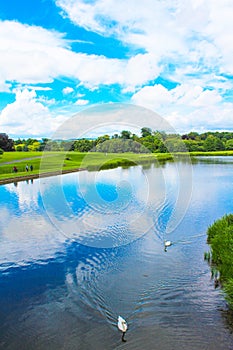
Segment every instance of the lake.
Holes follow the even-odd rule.
[[[0,186],[0,349],[8,350],[66,349],[93,350],[104,349],[160,349],[164,350],[197,349],[233,349],[233,338],[231,320],[223,294],[219,288],[215,289],[208,264],[203,259],[204,254],[209,248],[206,242],[206,229],[217,219],[227,213],[233,213],[233,157],[221,157],[215,158],[199,158],[193,165],[186,162],[171,163],[106,170],[99,172],[81,172]],[[116,327],[118,314],[124,317],[129,325],[125,338],[127,343],[121,343],[121,334]],[[170,240],[173,244],[164,252],[164,240]]]

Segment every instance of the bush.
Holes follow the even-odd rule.
[[[214,263],[220,273],[221,281],[230,307],[233,308],[233,263],[232,265],[233,257],[233,214],[229,214],[214,222],[212,226],[209,227],[207,232],[208,236],[208,242],[211,246],[212,263]]]
[[[0,147],[0,154],[1,156],[4,152]]]

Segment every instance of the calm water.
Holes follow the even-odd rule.
[[[160,167],[152,166],[147,168],[137,167],[109,170],[96,173],[83,172],[45,179],[0,186],[0,348],[5,350],[44,349],[95,349],[175,349],[233,349],[232,329],[228,322],[227,307],[220,289],[215,289],[211,279],[209,266],[203,260],[204,251],[208,250],[206,243],[206,230],[213,221],[225,214],[233,211],[233,157],[205,161],[201,160],[193,165],[168,163]],[[124,316],[130,328],[126,334],[127,343],[122,343],[116,324],[118,315]],[[174,244],[164,253],[163,242],[167,238]]]

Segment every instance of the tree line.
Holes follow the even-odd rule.
[[[39,140],[31,138],[14,140],[10,139],[8,135],[0,132],[0,150],[5,151],[67,151],[90,152],[121,153],[125,152],[144,153],[152,152],[153,153],[180,152],[194,152],[203,151],[201,152],[216,151],[233,150],[233,132],[206,132],[202,133],[192,132],[183,135],[177,134],[168,134],[163,131],[153,131],[147,127],[142,127],[140,136],[130,132],[129,130],[123,130],[118,134],[111,135],[106,134],[94,139],[85,138],[73,140],[51,140],[47,138],[43,138]]]

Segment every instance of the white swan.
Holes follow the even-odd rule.
[[[122,337],[122,341],[125,342],[126,340],[124,338],[126,332],[128,327],[126,321],[120,316],[118,316],[118,329],[123,332]]]
[[[168,240],[165,240],[164,243],[164,251],[167,252],[167,247],[171,246],[172,244],[172,242]]]
[[[168,247],[172,245],[172,242],[168,240],[168,242],[166,239],[164,243],[165,247]]]

